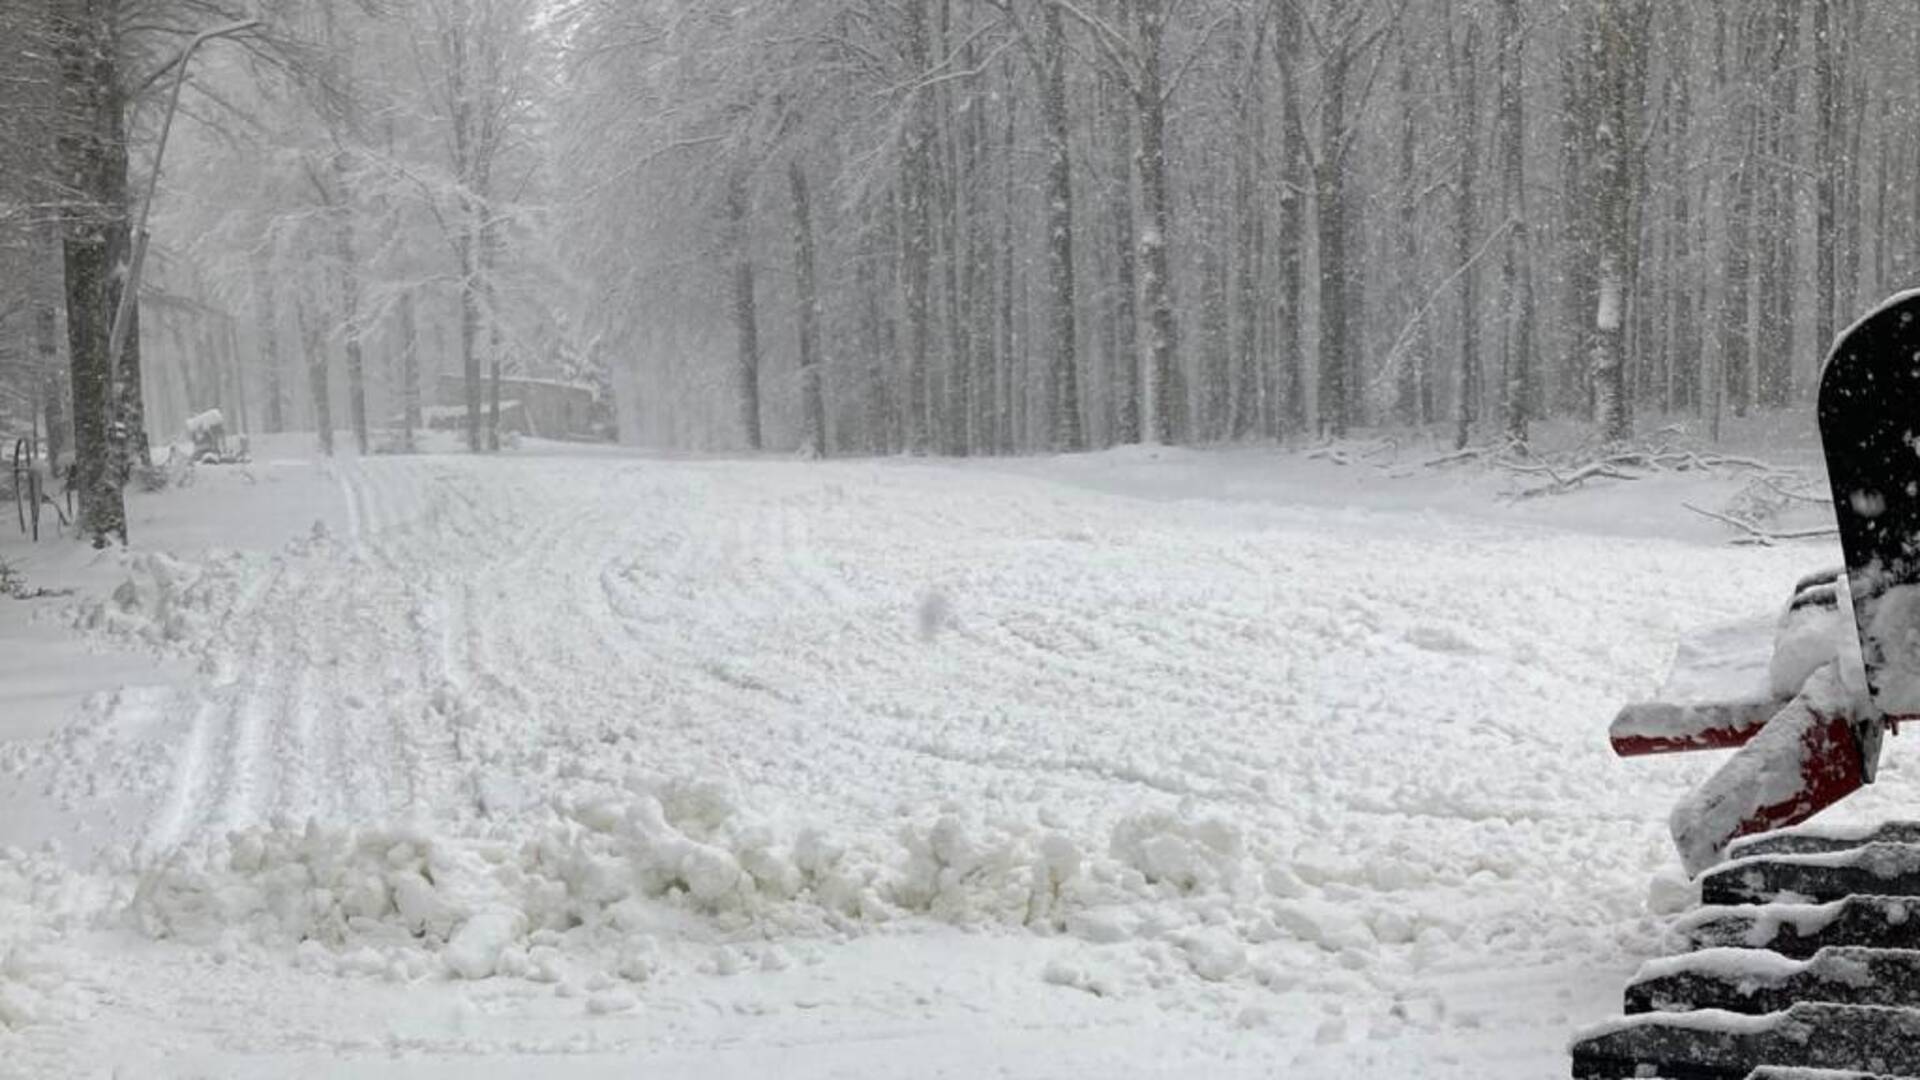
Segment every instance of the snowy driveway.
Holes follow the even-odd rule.
[[[1818,553],[1731,551],[1666,540],[1613,538],[1430,511],[1342,510],[1093,489],[1062,473],[904,463],[808,464],[533,456],[365,460],[331,472],[347,527],[267,551],[136,557],[94,625],[198,660],[187,685],[100,698],[54,739],[0,746],[0,781],[73,808],[109,790],[122,805],[98,868],[66,877],[37,855],[0,858],[0,906],[26,925],[0,962],[0,1041],[39,1074],[159,1058],[178,1071],[268,1075],[354,1056],[356,1073],[619,1071],[643,1062],[668,1075],[1017,1075],[1537,1076],[1558,1074],[1567,1031],[1616,1009],[1618,982],[1658,941],[1647,886],[1670,862],[1662,822],[1668,803],[1711,761],[1616,763],[1602,735],[1613,705],[1650,687],[1679,629],[1771,601]],[[1897,800],[1900,772],[1861,809]]]

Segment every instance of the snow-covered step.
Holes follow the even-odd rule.
[[[1765,1066],[1754,1070],[1746,1080],[1914,1080],[1914,1078],[1847,1070],[1838,1070],[1795,1068]]]
[[[1728,862],[1708,872],[1701,878],[1702,900],[1707,904],[1761,903],[1788,896],[1819,902],[1855,895],[1920,896],[1920,845],[1877,842],[1851,849],[1786,855],[1764,855]]]
[[[1920,900],[1909,897],[1881,896],[1852,896],[1822,904],[1781,903],[1702,908],[1688,915],[1675,927],[1695,949],[1721,947],[1764,949],[1802,960],[1829,946],[1859,946],[1883,949],[1920,949]]]
[[[1920,821],[1897,821],[1883,823],[1869,831],[1843,832],[1825,831],[1814,829],[1765,833],[1735,841],[1728,852],[1728,860],[1737,860],[1766,855],[1795,855],[1854,849],[1873,843],[1920,844]]]
[[[1871,1006],[1800,1003],[1785,1011],[1753,1016],[1717,1010],[1676,1013],[1644,1013],[1590,1029],[1573,1047],[1572,1076],[1577,1080],[1624,1080],[1648,1076],[1677,1080],[1745,1080],[1761,1065],[1795,1069],[1827,1069],[1879,1075],[1920,1075],[1920,1010]]]
[[[1821,949],[1811,960],[1794,960],[1766,950],[1719,948],[1650,961],[1625,991],[1626,1013],[1715,1009],[1752,1014],[1780,1011],[1802,1001],[1863,1005],[1920,1006],[1920,951],[1836,947]]]

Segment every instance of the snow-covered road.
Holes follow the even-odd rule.
[[[130,557],[122,590],[84,617],[99,635],[155,644],[198,662],[195,676],[95,697],[54,736],[0,744],[0,784],[88,820],[87,851],[0,857],[0,1062],[41,1075],[163,1059],[160,1070],[269,1075],[352,1059],[354,1072],[614,1071],[645,1063],[668,1075],[1384,1075],[1551,1076],[1570,1028],[1614,1010],[1619,979],[1658,944],[1648,884],[1672,864],[1662,822],[1668,805],[1712,760],[1617,763],[1602,734],[1614,705],[1651,687],[1679,629],[1767,604],[1823,551],[1741,552],[1658,538],[1622,539],[1433,509],[1348,510],[1166,490],[1156,460],[1117,460],[1091,484],[1084,469],[526,455],[364,460],[312,471],[311,506],[282,547]]]

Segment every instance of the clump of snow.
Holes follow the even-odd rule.
[[[1699,904],[1701,893],[1700,883],[1673,869],[1667,868],[1655,873],[1648,889],[1647,910],[1654,915],[1676,915],[1691,909]]]
[[[1239,828],[1221,818],[1194,819],[1186,815],[1168,812],[1152,812],[1123,819],[1114,830],[1110,852],[1117,860],[1139,872],[1148,882],[1168,886],[1184,894],[1204,890],[1236,892],[1245,884],[1246,850]]]
[[[65,933],[90,925],[113,900],[99,882],[69,870],[53,852],[27,853],[16,848],[0,849],[0,1032],[69,1017],[84,1007],[87,995],[63,960],[58,946]]]
[[[479,912],[467,919],[449,939],[444,953],[448,969],[461,978],[476,980],[491,977],[501,965],[503,953],[524,937],[527,927],[525,912],[506,908],[491,908]]]
[[[162,552],[125,554],[122,580],[107,599],[82,604],[75,619],[80,626],[160,647],[183,647],[209,636],[212,613],[231,601],[233,577],[218,572],[219,562],[209,564],[217,569],[210,573],[208,567],[179,560]]]
[[[1834,606],[1810,604],[1788,610],[1782,615],[1775,632],[1769,668],[1769,684],[1774,696],[1782,699],[1794,696],[1818,669],[1832,662],[1851,645],[1857,648],[1854,624],[1847,597],[1843,595]],[[1847,587],[1846,577],[1837,579],[1835,589],[1844,591]]]
[[[188,418],[185,425],[187,432],[193,436],[200,436],[224,425],[224,418],[221,410],[216,408],[204,411]]]
[[[1900,585],[1887,590],[1872,602],[1866,615],[1867,637],[1880,650],[1880,665],[1875,674],[1876,703],[1887,713],[1899,715],[1920,711],[1920,634],[1914,630],[1920,626],[1920,586]]]
[[[1790,697],[1800,686],[1797,681],[1781,695],[1771,692],[1772,677],[1767,665],[1780,627],[1774,618],[1763,614],[1690,630],[1677,641],[1669,673],[1657,697],[1662,701],[1683,703],[1767,700],[1776,697]]]

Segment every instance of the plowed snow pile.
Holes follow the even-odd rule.
[[[1661,825],[1668,803],[1713,762],[1614,763],[1602,735],[1612,705],[1651,686],[1678,630],[1767,603],[1824,552],[1734,552],[1670,541],[1609,539],[1442,513],[1361,512],[1127,495],[1125,476],[1151,478],[1152,462],[1116,458],[1100,481],[918,465],[714,463],[530,457],[369,460],[321,474],[345,513],[272,550],[137,550],[63,617],[99,643],[189,658],[186,684],[105,688],[47,738],[0,743],[0,785],[83,823],[61,849],[0,856],[0,1035],[39,1076],[166,1060],[178,1071],[277,1071],[315,1053],[415,1072],[485,1054],[505,1071],[644,1062],[667,1074],[901,1075],[897,1054],[858,1051],[875,1038],[906,1040],[921,1073],[1033,1075],[1136,1071],[1521,1076],[1556,1063],[1565,1030],[1612,1007],[1610,987],[1657,943],[1648,885],[1670,862]],[[159,1019],[181,1001],[204,1003],[184,1028]]]

